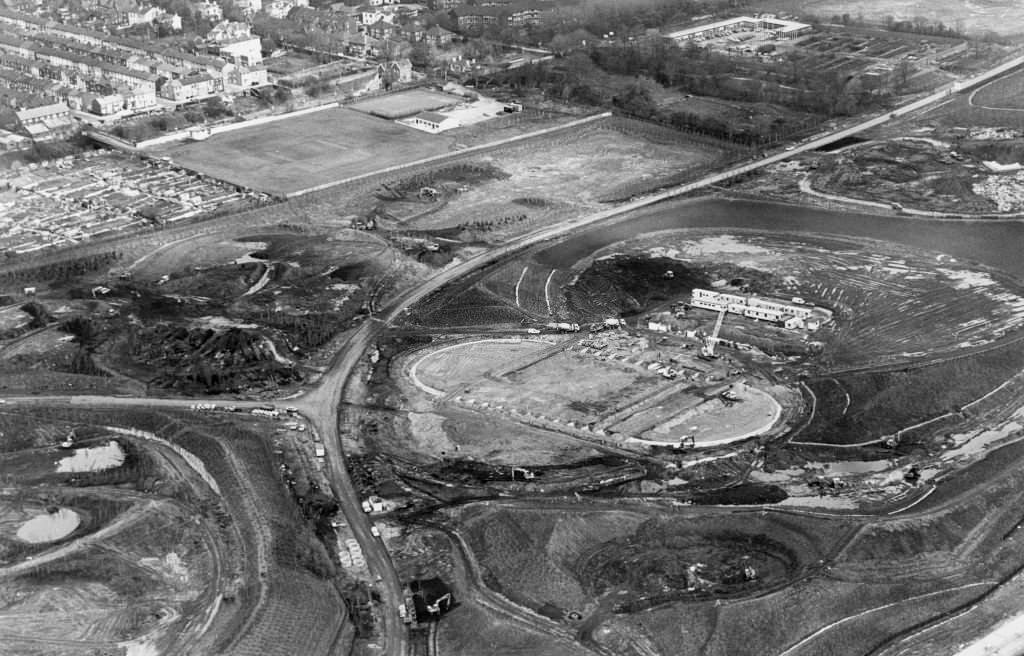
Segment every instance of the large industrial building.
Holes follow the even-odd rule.
[[[811,25],[778,18],[772,15],[758,15],[753,17],[743,16],[697,26],[667,34],[667,37],[676,41],[701,40],[715,38],[737,33],[750,32],[760,33],[763,37],[775,40],[787,40],[809,33],[812,29]]]

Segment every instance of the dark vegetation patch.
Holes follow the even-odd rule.
[[[849,444],[876,439],[940,415],[959,412],[963,406],[988,393],[1024,368],[1024,350],[1015,344],[1009,346],[932,365],[902,370],[862,374],[858,373],[808,381],[808,386],[819,396],[814,419],[799,439],[803,441]],[[901,448],[918,448],[926,444],[901,439]],[[847,392],[850,398],[850,406],[843,415]],[[925,433],[919,439],[927,439]]]
[[[688,267],[684,263],[668,258],[647,258],[628,256],[616,256],[595,261],[574,283],[563,290],[569,307],[580,316],[591,318],[599,318],[603,316],[632,316],[642,313],[654,305],[689,294],[696,287],[706,286],[711,282],[704,271]]]
[[[747,505],[770,504],[778,503],[786,499],[789,495],[782,489],[772,484],[745,483],[739,485],[720,489],[696,492],[693,496],[694,503],[705,505]]]
[[[453,296],[441,296],[421,304],[409,316],[408,320],[412,323],[433,327],[459,327],[517,323],[528,317],[524,313],[508,304],[505,300],[499,298],[476,287],[473,287]]]
[[[993,140],[967,141],[961,142],[959,149],[964,153],[984,161],[996,161],[1003,164],[1012,164],[1024,161],[1024,139],[1014,139],[1010,140]]]
[[[478,185],[493,180],[508,179],[509,175],[493,164],[464,162],[429,170],[391,183],[384,183],[376,193],[381,200],[395,200],[418,195],[424,187],[443,187],[447,185],[464,186]]]
[[[161,585],[158,577],[144,567],[133,565],[126,560],[105,552],[102,548],[95,547],[67,558],[40,564],[19,578],[40,585],[62,586],[71,583],[98,583],[108,586],[120,595],[130,599],[142,599]]]
[[[302,375],[293,365],[279,362],[268,338],[258,331],[234,327],[225,329],[203,328],[189,328],[178,325],[159,325],[154,328],[130,333],[127,345],[129,354],[139,362],[158,372],[152,382],[158,386],[171,388],[183,392],[197,392],[214,393],[239,391],[244,388],[283,385],[302,379]]]
[[[833,152],[852,145],[862,143],[866,140],[862,137],[852,136],[848,136],[815,149],[820,152]]]

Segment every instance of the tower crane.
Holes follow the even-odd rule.
[[[708,358],[715,358],[715,347],[718,341],[718,337],[723,323],[726,312],[726,308],[721,308],[719,312],[712,334],[704,337],[703,344],[701,348],[701,356]]]

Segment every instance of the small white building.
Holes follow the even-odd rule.
[[[212,0],[205,0],[202,2],[197,3],[193,6],[194,12],[208,20],[215,21],[220,21],[223,17],[223,10],[219,3]]]
[[[269,84],[268,75],[267,70],[261,66],[256,67],[237,67],[230,72],[229,78],[229,82],[236,86],[246,88],[265,86]]]
[[[460,122],[456,119],[436,112],[421,112],[406,121],[411,127],[432,133],[438,133],[447,130],[456,128],[460,126]]]
[[[252,34],[249,25],[245,23],[228,21],[223,21],[212,28],[206,37],[207,45],[222,57],[238,65],[252,66],[262,62],[262,54],[260,38]]]
[[[801,329],[805,329],[805,324],[804,320],[799,317],[791,316],[787,316],[783,318],[783,326],[787,329],[794,330]]]
[[[747,306],[743,313],[745,317],[774,322],[778,323],[782,321],[783,313],[777,310],[752,306]]]

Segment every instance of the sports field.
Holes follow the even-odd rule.
[[[419,112],[435,110],[461,103],[461,98],[443,93],[434,92],[418,89],[413,90],[386,95],[350,104],[349,108],[384,118],[393,119],[408,117]]]
[[[973,106],[990,109],[997,109],[1024,110],[1024,74],[1020,71],[997,79],[977,89],[971,96],[971,102]]]
[[[447,152],[454,138],[429,134],[345,108],[331,108],[321,111],[213,136],[204,141],[163,146],[153,149],[154,154],[170,156],[177,164],[226,181],[269,193],[282,194]]]

